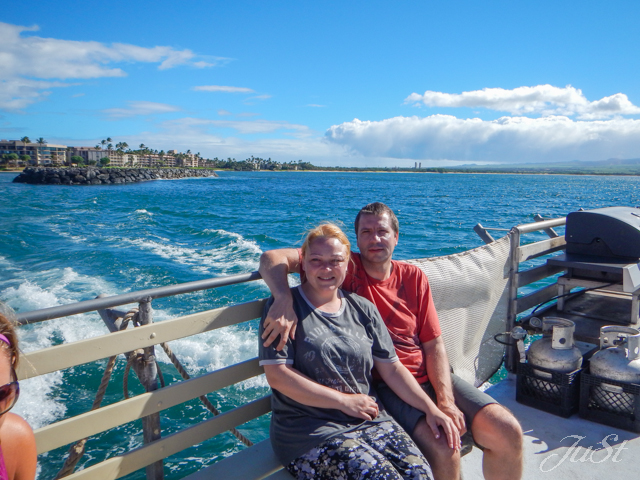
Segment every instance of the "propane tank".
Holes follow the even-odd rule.
[[[532,342],[528,350],[528,362],[533,367],[537,366],[561,373],[570,373],[580,368],[582,364],[582,355],[578,347],[574,345],[574,340],[573,336],[575,329],[575,323],[571,320],[555,317],[548,317],[543,319],[542,326],[543,338]],[[551,373],[541,371],[533,368],[533,372],[537,375],[544,378],[552,378]]]
[[[601,378],[636,384],[640,383],[640,331],[631,327],[617,326],[603,326],[600,332],[600,350],[591,357],[590,364],[590,373]],[[624,413],[634,405],[634,396],[623,392],[622,386],[603,383],[593,389],[593,399],[602,407],[620,413]]]

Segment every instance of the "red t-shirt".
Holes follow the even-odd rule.
[[[376,305],[389,331],[400,360],[421,384],[428,380],[425,357],[422,344],[440,336],[441,332],[427,277],[417,266],[392,260],[392,270],[390,279],[379,281],[369,276],[363,267],[359,253],[352,253],[346,277],[341,288],[355,293],[369,300]],[[301,261],[301,278],[304,282],[304,274]]]

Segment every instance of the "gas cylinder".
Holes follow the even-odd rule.
[[[574,345],[574,339],[575,323],[567,319],[555,317],[545,317],[542,323],[543,338],[533,341],[528,350],[528,363],[533,367],[541,367],[561,373],[567,373],[572,372],[580,368],[582,364],[582,355],[578,347]],[[551,378],[552,374],[533,368],[533,373],[544,378]]]
[[[590,364],[590,373],[601,378],[636,384],[640,383],[640,331],[631,327],[617,326],[603,326],[600,332],[600,350],[591,357]],[[592,397],[600,406],[618,413],[633,413],[634,395],[624,393],[621,386],[610,384],[603,382],[593,390]]]

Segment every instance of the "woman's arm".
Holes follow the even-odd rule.
[[[285,395],[302,404],[320,408],[337,409],[348,415],[366,420],[372,420],[378,416],[378,406],[374,399],[368,395],[358,394],[346,394],[325,386],[321,385],[307,377],[289,365],[278,364],[276,365],[264,365],[265,374],[271,387]]]
[[[36,474],[37,460],[37,455],[35,439],[33,432],[31,428],[26,421],[19,416],[11,413],[7,413],[3,423],[0,433],[4,458],[9,478],[16,480],[33,480]]]
[[[287,277],[288,273],[299,273],[300,269],[298,249],[287,249],[268,250],[261,255],[259,271],[263,279],[269,288],[274,298],[273,303],[264,322],[264,329],[262,337],[265,347],[270,346],[280,334],[281,338],[276,350],[281,351],[289,337],[294,338],[298,319],[293,309],[293,300],[289,288]]]
[[[441,426],[448,440],[449,447],[455,450],[460,450],[460,434],[451,418],[450,418],[440,410],[421,387],[406,367],[399,361],[391,363],[379,361],[374,359],[375,366],[385,383],[404,401],[415,408],[424,412],[426,416],[426,421],[436,438],[440,437],[439,427]]]

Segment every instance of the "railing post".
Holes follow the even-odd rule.
[[[511,229],[510,236],[509,294],[509,298],[507,324],[508,331],[511,331],[515,325],[517,313],[517,304],[518,288],[517,275],[519,268],[519,254],[518,250],[520,245],[520,232],[517,227]],[[508,371],[512,373],[516,372],[516,362],[519,361],[519,355],[515,346],[507,346],[506,353],[505,366]]]
[[[475,233],[479,235],[482,240],[487,244],[494,242],[495,240],[488,232],[479,222],[473,229]]]
[[[143,348],[143,354],[139,365],[138,376],[147,393],[158,389],[158,385],[155,351],[155,346]],[[157,413],[142,418],[144,443],[150,443],[161,438],[160,415]],[[153,322],[152,315],[151,298],[147,298],[139,303],[138,322],[142,325],[147,325]],[[146,467],[146,472],[147,480],[163,480],[163,461],[158,461]]]

